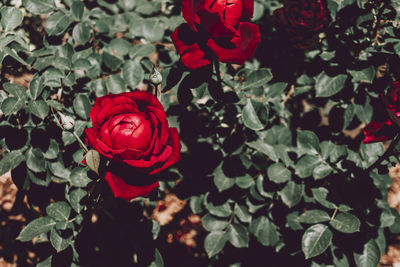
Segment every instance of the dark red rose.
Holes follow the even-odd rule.
[[[180,150],[181,146],[177,130],[176,128],[169,128],[167,118],[163,107],[156,97],[148,92],[136,91],[126,93],[106,95],[97,99],[89,114],[93,127],[85,130],[88,145],[113,162],[126,165],[138,172],[151,175],[167,168],[176,163],[180,158]],[[146,196],[153,188],[158,186],[158,182],[154,182],[149,185],[134,186],[129,183],[129,174],[122,177],[114,171],[108,171],[104,177],[110,186],[115,196],[129,200],[138,196]]]
[[[253,13],[253,0],[205,0],[201,1],[187,0],[182,0],[182,7],[183,16],[187,23],[182,25],[175,30],[171,37],[184,65],[192,69],[196,69],[208,65],[214,53],[220,61],[229,63],[244,64],[244,60],[251,59],[258,44],[261,41],[258,26],[245,21],[252,17]]]
[[[363,130],[365,137],[363,143],[370,143],[384,141],[391,139],[395,137],[399,131],[400,123],[400,82],[394,82],[392,88],[388,91],[386,95],[380,95],[382,107],[377,111],[385,115],[370,122]]]
[[[285,0],[283,7],[275,10],[273,15],[274,19],[274,23],[278,30],[288,36],[290,40],[294,43],[302,42],[312,38],[319,32],[325,29],[329,24],[331,20],[327,6],[323,0]]]

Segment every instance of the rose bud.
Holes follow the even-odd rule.
[[[162,81],[162,76],[160,72],[159,72],[155,66],[153,66],[152,71],[150,75],[150,82],[156,85],[161,83]]]
[[[74,129],[75,121],[72,117],[65,115],[59,112],[57,112],[59,116],[59,123],[60,127],[64,130],[71,131]]]

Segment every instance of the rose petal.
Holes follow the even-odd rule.
[[[244,60],[251,59],[254,53],[257,46],[261,41],[259,30],[258,26],[254,24],[246,22],[242,22],[239,26],[240,37],[234,37],[230,42],[235,45],[235,48],[231,49],[220,46],[212,39],[208,40],[207,44],[213,51],[216,55],[220,61],[224,62],[240,64],[244,64]]]
[[[191,69],[197,69],[205,66],[210,64],[210,60],[206,58],[205,52],[200,49],[199,43],[186,43],[181,40],[181,36],[190,30],[187,24],[183,24],[177,28],[171,35],[174,44],[178,52],[181,56],[181,60],[183,64],[187,67]]]
[[[121,95],[125,96],[135,101],[140,111],[144,110],[146,106],[150,105],[162,110],[165,110],[160,102],[151,92],[137,90],[132,92],[121,93]],[[143,109],[139,106],[142,105],[145,107]]]
[[[106,172],[105,177],[105,179],[110,187],[113,193],[116,198],[121,198],[129,201],[137,197],[142,196],[140,197],[145,197],[155,188],[159,187],[159,183],[157,182],[154,183],[149,185],[141,186],[136,186],[130,185],[126,183],[119,177],[118,177],[110,172]]]
[[[169,128],[170,141],[170,145],[172,149],[172,153],[169,158],[167,162],[166,162],[160,167],[156,169],[154,169],[148,174],[154,174],[159,172],[171,166],[180,160],[181,156],[180,153],[181,149],[181,145],[178,132],[176,128]]]
[[[363,132],[365,136],[363,143],[365,144],[385,141],[391,139],[395,136],[397,132],[396,129],[389,120],[385,122],[380,122],[374,121],[370,122],[363,130]]]

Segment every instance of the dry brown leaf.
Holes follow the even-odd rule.
[[[185,206],[187,202],[184,200],[179,199],[175,194],[169,193],[167,193],[163,200],[157,202],[157,206],[156,207],[153,211],[152,218],[156,221],[162,226],[166,225],[167,224],[173,220],[175,214],[182,210]]]

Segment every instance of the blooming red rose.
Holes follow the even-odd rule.
[[[274,19],[274,23],[278,30],[288,36],[290,40],[294,43],[302,42],[308,39],[315,39],[315,34],[323,30],[327,27],[331,20],[328,8],[323,0],[285,0],[283,7],[275,10],[273,15]]]
[[[183,16],[187,23],[182,25],[175,30],[171,37],[181,57],[183,64],[189,68],[194,69],[209,65],[213,53],[220,61],[231,63],[244,64],[244,60],[251,59],[258,44],[261,41],[258,26],[245,21],[252,17],[254,0],[204,0],[200,1],[190,0],[182,0],[182,7]]]
[[[363,130],[365,137],[363,143],[370,143],[384,141],[391,139],[399,132],[400,122],[400,82],[394,82],[392,87],[386,95],[380,95],[381,100],[382,108],[379,108],[378,113],[382,113],[380,117],[370,122]]]
[[[180,150],[181,146],[177,130],[176,128],[169,128],[167,118],[163,107],[156,97],[148,92],[136,91],[126,93],[106,95],[97,99],[89,114],[93,127],[85,130],[87,138],[86,142],[101,154],[115,163],[119,164],[123,169],[125,164],[128,168],[127,175],[121,173],[117,173],[111,169],[107,171],[105,178],[112,190],[115,196],[129,200],[138,196],[146,196],[153,188],[158,186],[158,181],[148,185],[141,184],[140,186],[131,185],[128,181],[136,177],[129,177],[130,168],[141,173],[148,174],[154,174],[169,167],[175,163],[180,159]]]

